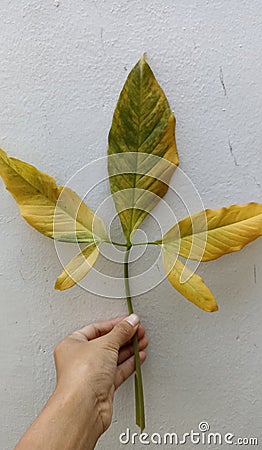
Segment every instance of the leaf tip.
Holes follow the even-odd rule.
[[[146,62],[147,53],[145,52],[143,52],[141,57],[140,60],[142,62]]]
[[[61,281],[58,279],[61,277],[57,278],[55,283],[54,288],[56,290],[62,290],[61,285]]]
[[[214,303],[213,303],[208,311],[209,312],[217,312],[219,309],[217,304],[214,300]]]
[[[66,290],[72,286],[73,286],[73,284],[67,283],[67,279],[65,279],[64,272],[57,278],[57,279],[55,283],[54,289],[59,291],[63,291]]]
[[[0,147],[0,164],[2,159],[2,162],[5,162],[8,157],[7,158],[7,153],[2,149]]]

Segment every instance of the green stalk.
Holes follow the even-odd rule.
[[[136,369],[135,374],[135,391],[136,413],[136,423],[140,428],[142,433],[145,427],[145,421],[144,400],[143,387],[141,367],[139,355],[138,342],[137,334],[136,333],[133,339],[135,360],[135,365]],[[128,308],[129,315],[130,314],[134,313],[130,291],[129,280],[129,264],[128,262],[130,250],[133,245],[127,245],[125,256],[124,265],[124,273],[125,283],[126,297]]]
[[[157,241],[153,242],[143,242],[133,243],[132,246],[136,246],[149,245],[161,245],[161,241]],[[120,243],[113,241],[107,240],[109,241],[104,241],[104,242],[115,245],[116,246],[127,247],[127,244]]]

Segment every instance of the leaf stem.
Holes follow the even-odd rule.
[[[105,242],[116,246],[125,247],[127,247],[127,244],[125,243],[120,243],[113,241],[107,241]]]
[[[159,245],[159,243],[155,242],[139,242],[137,243],[132,243],[132,245],[130,244],[132,246],[151,245]],[[117,246],[126,247],[127,249],[129,245],[128,244],[120,243],[113,241],[104,241],[104,242]]]
[[[143,389],[142,374],[139,354],[137,333],[133,338],[135,359],[135,365],[136,369],[135,376],[135,390],[136,412],[136,423],[140,428],[142,433],[145,427],[145,421],[144,400]],[[124,273],[125,285],[126,297],[128,308],[129,315],[134,312],[133,308],[129,282],[129,255],[132,245],[131,243],[126,245],[126,249],[124,263]]]

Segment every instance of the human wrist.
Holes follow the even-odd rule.
[[[71,389],[67,389],[59,384],[49,399],[42,411],[17,445],[16,450],[25,450],[33,448],[37,450],[42,450],[49,448],[55,450],[93,450],[101,434],[100,423],[98,415],[98,408],[96,407],[92,396],[88,396],[88,400],[82,396],[78,390]]]
[[[83,437],[86,443],[85,449],[93,449],[97,441],[103,432],[103,424],[101,420],[99,408],[99,403],[94,392],[87,385],[84,393],[82,388],[78,386],[68,386],[58,383],[52,395],[49,400],[50,403],[55,404],[63,416],[65,421],[69,421],[74,425],[73,428],[78,429],[77,433]]]

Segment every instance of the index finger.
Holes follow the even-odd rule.
[[[76,332],[83,334],[82,335],[88,340],[92,340],[97,338],[103,336],[111,331],[114,327],[117,324],[123,320],[125,316],[121,317],[117,317],[110,320],[105,321],[101,322],[96,322],[86,326]]]
[[[105,335],[111,331],[115,326],[117,324],[123,320],[123,319],[128,316],[117,317],[103,322],[96,322],[86,326],[81,329],[76,331],[71,334],[77,333],[79,337],[79,334],[85,339],[89,341],[100,337]],[[145,329],[143,325],[139,324],[137,332],[138,339],[139,339],[143,337],[145,333]],[[131,341],[127,343],[131,343],[133,341]]]

